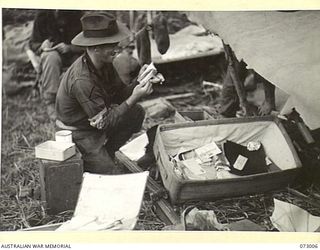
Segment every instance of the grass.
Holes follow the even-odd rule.
[[[63,222],[71,218],[73,211],[66,211],[56,215],[47,215],[44,204],[41,200],[39,176],[40,161],[35,158],[34,151],[35,146],[49,139],[54,139],[55,129],[46,112],[44,104],[39,97],[31,98],[31,89],[26,89],[19,94],[11,97],[3,95],[2,102],[2,134],[1,159],[0,224],[0,231],[13,231],[36,226]],[[213,210],[220,223],[230,223],[245,219],[249,219],[268,231],[275,231],[274,225],[269,220],[274,208],[273,197],[300,206],[316,216],[320,216],[320,206],[314,206],[302,199],[285,191],[266,194],[261,194],[224,199],[208,202],[187,203],[180,206],[174,207],[178,214],[182,213],[187,207],[191,205],[204,210]],[[176,100],[172,103],[178,110],[188,110],[196,107],[200,108],[212,106],[212,99],[196,84],[188,83],[183,86],[178,86],[170,88],[164,87],[163,90],[169,91],[166,95],[189,92],[195,92],[197,96],[184,100]],[[136,230],[162,230],[166,225],[155,215],[153,203],[149,200],[147,191],[142,205]],[[319,186],[311,186],[304,190],[307,195],[315,199],[314,191],[319,194]],[[146,126],[154,123],[165,122],[161,120],[147,121]],[[211,115],[215,115],[216,111],[213,106]],[[162,95],[159,90],[154,93]]]
[[[44,203],[41,201],[39,175],[40,161],[34,157],[34,147],[42,142],[54,138],[54,125],[47,116],[44,104],[39,97],[30,98],[31,90],[26,88],[21,94],[9,97],[5,95],[2,96],[1,180],[0,203],[0,231],[13,231],[36,226],[63,222],[71,218],[73,211],[66,211],[54,216],[46,214]],[[320,216],[320,207],[311,205],[304,200],[285,191],[268,194],[261,194],[218,200],[211,202],[188,203],[174,207],[179,215],[190,205],[206,210],[213,210],[220,223],[230,223],[244,219],[249,219],[269,231],[275,230],[269,218],[273,210],[273,197],[300,206],[316,216]],[[210,106],[213,116],[217,118],[216,103],[216,95],[212,96],[195,83],[194,79],[201,76],[194,76],[193,72],[212,73],[211,78],[220,77],[218,72],[215,68],[207,69],[209,63],[205,62],[196,66],[192,63],[184,65],[180,62],[160,70],[167,70],[173,81],[162,88],[155,91],[154,95],[166,95],[190,92],[198,94],[194,97],[186,99],[178,99],[171,102],[179,110],[190,110],[196,107],[206,109]],[[137,230],[162,230],[165,225],[156,215],[153,208],[153,204],[150,200],[147,191],[142,205],[138,222],[136,226]],[[36,10],[16,9],[11,9],[2,10],[3,25],[10,24],[24,23],[28,20],[33,20]],[[311,186],[304,190],[308,197],[319,200],[320,195],[314,195],[320,193],[320,186]],[[25,76],[31,72],[19,70],[14,73],[19,80],[33,80]],[[160,122],[168,122],[164,120],[150,120],[146,121],[146,128]],[[216,78],[211,81],[216,82]]]
[[[54,126],[45,112],[43,104],[39,98],[29,98],[31,93],[29,89],[22,94],[11,97],[2,96],[2,134],[1,157],[1,187],[0,197],[1,201],[0,206],[0,230],[18,230],[23,228],[63,221],[71,216],[65,213],[55,216],[48,216],[45,212],[43,204],[40,199],[39,168],[40,161],[34,157],[34,147],[44,141],[54,138]]]
[[[18,95],[10,96],[3,95],[2,102],[2,133],[1,156],[1,171],[0,212],[0,231],[14,231],[26,228],[43,225],[63,222],[71,218],[73,211],[66,211],[53,216],[46,213],[45,208],[45,204],[41,201],[40,192],[40,160],[35,158],[34,149],[35,146],[45,141],[54,139],[55,130],[54,124],[49,118],[46,112],[45,106],[39,97],[31,98],[32,93],[31,89],[26,89]],[[140,219],[137,226],[137,230],[159,230],[165,225],[155,215],[152,209],[152,203],[146,199],[142,205]]]

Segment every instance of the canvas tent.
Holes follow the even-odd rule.
[[[297,110],[301,115],[305,122],[312,130],[320,127],[320,49],[319,45],[320,39],[320,11],[294,11],[290,12],[276,11],[252,11],[248,12],[242,11],[211,12],[204,11],[202,12],[186,12],[190,20],[202,25],[207,29],[218,35],[233,48],[238,59],[242,59],[252,68],[275,85],[290,95],[290,96],[282,112],[286,112],[290,108],[295,106]]]

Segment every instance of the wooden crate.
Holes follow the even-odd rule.
[[[157,132],[154,147],[154,152],[164,186],[169,193],[170,199],[173,204],[180,203],[191,200],[212,200],[219,198],[237,196],[265,192],[283,188],[293,181],[301,169],[301,163],[289,137],[279,120],[271,116],[269,117],[245,118],[238,118],[215,120],[188,122],[175,124],[159,125]],[[261,139],[267,155],[280,169],[258,174],[240,176],[236,178],[220,179],[195,180],[182,178],[174,169],[174,165],[168,156],[178,152],[181,147],[188,149],[189,140],[193,140],[191,144],[196,144],[197,140],[202,141],[211,140],[211,137],[221,141],[226,139],[234,141],[240,144],[244,144],[251,138]],[[257,136],[251,129],[257,125]]]
[[[47,141],[35,147],[35,154],[36,158],[39,158],[47,160],[58,161],[64,161],[70,158],[75,155],[76,151],[76,147],[74,143],[69,143],[53,141]]]
[[[174,118],[176,123],[179,122],[192,121],[209,120],[213,119],[213,118],[208,112],[200,110],[195,110],[191,111],[177,111],[175,114]]]
[[[77,202],[78,196],[81,186],[83,171],[83,164],[80,153],[62,162],[45,160],[41,160],[40,172],[41,199],[44,203],[48,214],[57,214],[63,211],[74,210]]]

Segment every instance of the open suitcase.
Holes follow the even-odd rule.
[[[154,145],[154,152],[164,186],[168,190],[171,202],[175,204],[191,200],[212,200],[218,198],[265,192],[278,189],[285,187],[294,180],[301,168],[301,163],[290,139],[287,133],[277,117],[270,116],[265,117],[241,118],[236,118],[217,120],[209,120],[160,125],[158,128]],[[220,145],[227,140],[234,142],[238,144],[245,145],[251,141],[259,141],[263,146],[265,154],[275,167],[269,169],[265,172],[261,173],[242,176],[233,175],[221,178],[189,178],[181,174],[181,169],[177,169],[177,164],[171,159],[182,150],[192,150],[212,142]]]

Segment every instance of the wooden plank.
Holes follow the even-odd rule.
[[[195,93],[182,93],[184,94],[179,94],[171,95],[163,97],[164,99],[169,101],[172,100],[183,98],[187,98],[195,96]]]
[[[175,225],[180,223],[181,222],[180,218],[177,214],[173,209],[171,205],[165,200],[163,199],[161,199],[156,202],[155,203],[155,212],[162,221],[167,225]]]
[[[310,204],[315,207],[320,208],[320,201],[319,201],[304,194],[294,189],[288,187],[287,189],[288,193],[292,194],[293,195]]]
[[[147,185],[148,190],[151,192],[151,196],[156,197],[154,201],[156,208],[156,212],[157,214],[164,223],[169,224],[176,224],[180,222],[180,218],[173,209],[169,202],[162,197],[162,194],[166,193],[164,188],[162,187],[156,182],[151,178],[149,176],[148,180]],[[115,155],[116,158],[119,163],[123,165],[129,170],[134,173],[141,172],[143,171],[136,163],[132,161],[120,151],[117,151]]]

